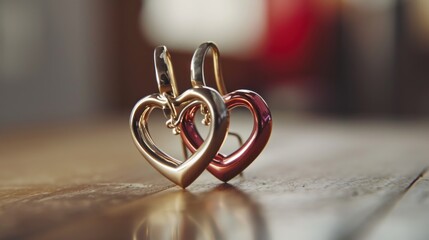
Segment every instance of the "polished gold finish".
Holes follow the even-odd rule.
[[[178,92],[176,86],[171,63],[170,56],[165,46],[155,48],[154,56],[156,67],[158,84],[160,93],[150,95],[138,101],[131,113],[130,122],[130,126],[133,139],[139,151],[153,167],[170,180],[181,187],[185,188],[190,184],[203,172],[219,150],[223,143],[229,127],[229,115],[222,97],[215,91],[207,87],[203,87],[190,89],[177,96]],[[153,140],[149,132],[148,125],[149,114],[156,108],[162,109],[165,115],[170,118],[167,122],[167,126],[173,129],[175,133],[181,132],[179,126],[187,111],[196,106],[204,106],[208,111],[211,117],[211,122],[207,138],[203,144],[187,159],[183,162],[176,159],[159,149]]]
[[[154,49],[154,61],[156,72],[156,77],[158,85],[159,93],[164,94],[165,93],[173,97],[178,97],[179,93],[176,82],[174,71],[171,60],[171,56],[165,46],[161,46]]]
[[[202,63],[200,64],[191,64],[191,83],[193,87],[199,87],[206,86],[204,76],[204,65],[205,57],[207,53],[210,49],[212,50],[215,79],[218,91],[221,95],[225,95],[228,93],[224,82],[222,73],[219,59],[220,55],[219,49],[217,47],[215,43],[211,42],[206,42],[201,44],[195,52],[192,59],[192,63]]]

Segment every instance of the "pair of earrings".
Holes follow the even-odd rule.
[[[171,181],[185,189],[189,185],[206,169],[219,179],[226,182],[242,172],[258,156],[265,146],[270,136],[272,127],[272,118],[268,107],[264,100],[257,93],[247,90],[237,90],[231,93],[227,93],[220,68],[219,59],[219,50],[213,42],[207,42],[200,45],[194,54],[191,63],[191,81],[192,87],[181,94],[179,94],[176,84],[170,54],[165,46],[160,46],[154,49],[154,61],[159,92],[145,97],[138,101],[131,112],[130,121],[130,127],[133,139],[139,151],[153,167]],[[161,109],[168,119],[166,123],[167,127],[172,129],[174,134],[180,134],[183,144],[193,153],[189,157],[185,153],[186,161],[181,161],[169,155],[158,148],[150,135],[148,128],[148,121],[150,113],[156,108]],[[230,110],[236,107],[244,107],[250,110],[253,118],[253,129],[248,139],[235,151],[228,156],[222,155],[219,151],[228,134]],[[216,83],[218,91],[206,86],[204,78],[204,59],[210,49],[212,49]],[[207,138],[203,139],[198,131],[194,122],[195,115],[199,109],[204,116],[203,123],[209,127]]]

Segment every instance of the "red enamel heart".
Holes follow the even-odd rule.
[[[227,182],[241,172],[252,163],[261,152],[267,143],[271,133],[272,127],[272,118],[268,107],[264,100],[257,93],[247,90],[238,90],[228,94],[223,97],[228,111],[236,107],[245,107],[250,110],[253,117],[253,128],[249,137],[242,146],[228,156],[218,153],[209,165],[207,169],[216,177],[222,181]],[[193,154],[199,146],[203,144],[204,140],[198,132],[194,123],[195,114],[200,107],[193,107],[184,118],[181,125],[182,130],[181,135],[186,145]]]

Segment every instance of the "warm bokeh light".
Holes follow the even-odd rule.
[[[427,116],[429,107],[425,99],[428,94],[428,69],[425,64],[429,61],[429,26],[427,1],[419,0],[405,2],[389,0],[375,2],[347,0],[330,1],[306,0],[281,1],[277,0],[261,1],[137,1],[110,3],[102,1],[0,1],[0,107],[0,127],[38,122],[79,119],[129,108],[141,96],[156,90],[153,71],[152,52],[154,45],[166,44],[172,53],[181,89],[188,87],[190,55],[199,43],[209,40],[217,42],[221,50],[224,73],[229,89],[248,88],[260,90],[273,107],[288,111],[357,116],[382,116],[386,117]]]

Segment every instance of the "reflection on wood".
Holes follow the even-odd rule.
[[[400,239],[406,237],[412,239],[425,239],[428,235],[426,224],[429,219],[427,199],[429,177],[427,173],[429,150],[429,124],[416,124],[343,122],[294,119],[274,115],[275,123],[271,140],[263,153],[245,172],[244,176],[234,179],[226,186],[206,172],[184,192],[164,179],[144,161],[132,144],[126,120],[77,126],[70,129],[54,128],[47,132],[40,130],[0,136],[0,239],[226,239]],[[162,136],[163,121],[151,130],[161,134],[157,141],[167,140],[162,150],[181,155],[180,141],[173,143],[169,135]],[[232,124],[232,130],[239,133],[251,125],[243,120],[237,125]]]
[[[247,194],[228,184],[224,184],[208,191],[197,194],[186,191],[174,189],[137,200],[131,203],[112,208],[101,214],[93,214],[78,221],[73,221],[45,234],[40,235],[40,239],[86,239],[91,232],[91,238],[102,239],[187,239],[191,240],[196,239],[268,239],[268,232],[261,206]]]

